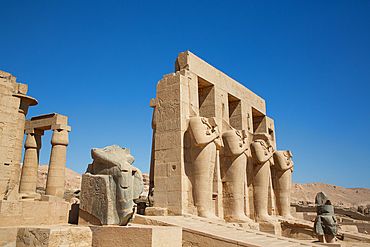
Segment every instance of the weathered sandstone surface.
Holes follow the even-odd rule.
[[[68,168],[65,168],[65,188],[69,190],[79,190],[81,187],[81,182],[82,176]],[[38,168],[38,172],[37,187],[39,188],[43,188],[45,189],[48,171],[48,165],[39,165]]]
[[[314,204],[315,197],[318,192],[324,191],[328,196],[332,202],[335,206],[352,207],[356,207],[360,205],[365,205],[370,204],[370,189],[362,188],[344,188],[339,186],[322,183],[314,183],[306,184],[292,183],[291,198],[291,203],[298,203],[302,202],[305,204]],[[67,190],[79,190],[81,185],[81,175],[75,172],[68,168],[66,168],[66,175],[65,179],[66,181],[65,185]],[[37,187],[41,187],[45,188],[48,169],[48,165],[39,165],[38,172],[38,180]],[[143,195],[147,195],[149,187],[149,174],[144,173],[143,176],[144,186],[144,190]]]

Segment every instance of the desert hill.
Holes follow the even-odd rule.
[[[81,186],[81,184],[82,176],[68,168],[65,168],[65,188],[69,190],[79,190]],[[39,165],[38,168],[38,174],[37,187],[40,188],[44,188],[46,187],[46,183],[48,171],[48,165]]]
[[[335,206],[352,207],[356,208],[361,205],[366,205],[370,204],[370,189],[362,188],[341,188],[343,187],[322,183],[316,183],[306,184],[292,183],[291,198],[291,203],[314,204],[316,194],[319,192],[324,191]],[[81,185],[81,175],[75,172],[70,169],[66,168],[66,172],[65,185],[67,190],[79,190]],[[48,169],[48,165],[39,165],[38,172],[38,180],[37,187],[44,187],[45,189]],[[149,175],[144,173],[143,175],[144,187],[143,195],[147,195],[149,187]]]
[[[357,206],[370,204],[370,189],[362,188],[345,188],[329,184],[321,183],[314,183],[306,184],[292,183],[291,196],[291,203],[298,203],[300,202],[306,204],[314,204],[315,200],[315,197],[318,192],[324,191],[331,201],[334,206],[353,207],[357,208]]]

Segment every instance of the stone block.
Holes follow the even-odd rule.
[[[358,229],[357,225],[339,225],[339,229],[342,230],[355,232],[359,232]]]
[[[272,234],[278,236],[282,236],[282,232],[281,225],[279,222],[260,222],[259,225],[260,231]]]
[[[155,190],[155,204],[159,207],[167,206],[168,205],[167,192],[168,191],[161,191]]]
[[[316,213],[312,213],[304,212],[303,215],[303,219],[309,221],[315,221],[315,219],[317,215]]]
[[[110,198],[115,198],[114,191],[109,188],[116,188],[114,183],[113,178],[108,175],[92,175],[87,173],[82,175],[82,180],[80,210],[92,215],[101,222],[97,225],[106,224],[113,224],[119,221],[118,217],[117,212],[113,207],[112,203],[108,203]]]
[[[68,212],[69,204],[65,202],[55,203],[51,202],[33,201],[0,201],[0,227],[23,226],[51,225],[58,224],[68,224]]]
[[[12,243],[14,247],[15,246],[17,234],[17,227],[0,227],[0,246],[12,246]]]
[[[168,190],[168,205],[171,206],[181,205],[181,190],[175,191],[170,190],[169,192]]]
[[[17,230],[16,247],[41,246],[48,246],[52,247],[57,246],[92,246],[92,236],[91,231],[89,227],[72,227],[68,226],[62,227],[50,227],[22,227]]]
[[[26,95],[28,90],[28,85],[26,84],[21,83],[17,83],[17,87],[18,87],[17,89],[18,93]]]
[[[17,216],[18,214],[22,214],[22,205],[23,203],[19,201],[7,201],[3,200],[1,201],[0,202],[0,215],[3,216]]]
[[[70,132],[70,126],[67,126],[68,117],[56,113],[52,113],[50,114],[46,114],[34,117],[25,121],[25,129],[38,129],[38,128],[46,130],[55,129],[62,129],[60,128],[66,129]],[[52,127],[55,126],[60,126],[56,128]]]
[[[48,202],[43,202],[27,201],[23,201],[23,217],[28,226],[30,222],[33,221],[35,222],[35,225],[47,224],[47,221],[50,215],[48,214],[49,210],[48,211],[49,207],[50,206]]]
[[[295,215],[296,218],[301,219],[303,220],[303,216],[304,218],[303,213],[304,212],[296,212]]]
[[[355,220],[347,218],[342,218],[342,222],[345,223],[353,223]]]
[[[168,215],[168,211],[167,208],[153,207],[147,207],[145,210],[145,215],[152,216],[166,216]]]
[[[334,247],[344,247],[347,245],[344,243],[320,243],[320,245]]]
[[[54,202],[65,202],[65,200],[61,198],[55,196],[47,195],[41,195],[40,201],[41,199],[41,201]]]
[[[92,236],[92,247],[109,247],[113,246],[118,247],[124,246],[139,247],[166,247],[164,246],[178,247],[182,246],[182,231],[181,227],[171,227],[149,226],[91,226]]]

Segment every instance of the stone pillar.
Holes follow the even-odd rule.
[[[25,144],[25,151],[22,172],[20,186],[19,191],[21,198],[37,198],[41,196],[36,195],[36,190],[38,170],[39,152],[41,145],[41,137],[44,131],[42,130],[34,130],[26,131],[27,136]]]
[[[66,150],[69,143],[68,132],[71,130],[67,128],[53,128],[52,126],[53,134],[51,141],[52,147],[50,160],[46,188],[45,194],[59,197],[63,199],[64,193],[65,176],[66,154]]]
[[[17,117],[17,131],[15,140],[14,153],[14,157],[12,163],[11,173],[8,190],[4,198],[8,200],[18,200],[19,198],[18,192],[21,169],[22,148],[24,135],[25,119],[28,111],[28,107],[31,106],[37,105],[37,100],[31,97],[25,95],[17,94],[13,94],[14,97],[20,98],[20,103],[18,112]]]

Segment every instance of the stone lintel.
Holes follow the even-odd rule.
[[[220,85],[221,89],[229,93],[240,100],[245,99],[255,108],[265,115],[266,113],[265,100],[238,82],[227,75],[206,62],[189,51],[184,52],[179,54],[175,63],[175,71],[188,70],[196,75],[201,78],[215,85]]]
[[[29,134],[42,135],[40,136],[44,135],[44,130],[40,129],[27,128],[29,129],[25,129],[24,133],[27,134]]]
[[[25,129],[33,129],[50,130],[61,129],[65,129],[69,131],[71,130],[70,126],[67,125],[68,117],[55,113],[50,113],[52,114],[47,114],[33,117],[30,119],[26,120],[25,127]]]
[[[67,130],[69,132],[71,131],[71,127],[63,124],[55,124],[57,125],[52,125],[51,128],[51,130]]]

